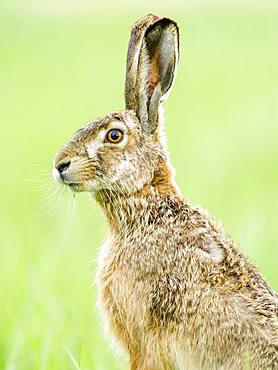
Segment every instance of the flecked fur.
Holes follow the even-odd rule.
[[[212,219],[207,212],[184,199],[175,185],[161,126],[162,114],[142,109],[156,109],[147,101],[161,79],[157,68],[154,75],[157,81],[153,79],[149,85],[147,79],[155,61],[145,62],[149,55],[145,42],[143,64],[137,67],[129,60],[136,54],[136,63],[140,63],[140,46],[145,40],[148,27],[155,27],[161,18],[149,15],[134,26],[129,48],[127,67],[126,97],[127,109],[122,112],[113,112],[84,126],[73,136],[55,158],[55,172],[62,163],[71,163],[63,173],[63,181],[77,191],[89,191],[102,208],[107,218],[109,229],[109,236],[101,252],[98,275],[99,299],[109,330],[130,357],[130,370],[203,370],[278,369],[278,297],[254,266],[225,234],[221,226]],[[117,145],[106,143],[94,145],[96,140],[103,137],[109,128],[116,128],[120,125],[126,137],[124,143]],[[146,117],[159,117],[152,122],[152,130],[146,130]],[[166,92],[161,91],[160,101]]]

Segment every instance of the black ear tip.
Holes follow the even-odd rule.
[[[151,24],[147,29],[144,37],[146,42],[150,47],[151,48],[153,44],[157,43],[162,38],[168,38],[167,44],[171,43],[176,44],[176,55],[178,59],[179,57],[179,30],[178,26],[176,22],[168,18],[164,17]]]
[[[163,33],[165,32],[169,32],[175,34],[177,40],[178,48],[179,46],[179,30],[178,26],[176,22],[166,17],[164,17],[159,19],[150,25],[147,29],[145,33],[145,37],[147,38],[150,34],[154,33],[158,35]]]
[[[172,26],[172,27],[177,29],[178,31],[178,26],[176,22],[173,20],[169,18],[165,17],[161,18],[159,18],[153,23],[149,26],[148,30],[158,26],[163,28],[167,28]]]

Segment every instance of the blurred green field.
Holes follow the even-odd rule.
[[[21,3],[14,1],[0,5],[0,103],[1,136],[0,281],[1,318],[0,323],[0,370],[53,370],[81,369],[108,370],[124,368],[124,359],[113,355],[102,331],[101,316],[96,307],[96,291],[93,283],[97,264],[98,249],[105,237],[105,223],[99,208],[90,202],[87,194],[78,194],[75,198],[51,182],[52,158],[68,137],[82,124],[111,110],[122,109],[126,51],[130,27],[134,21],[150,11],[177,19],[181,33],[181,55],[177,80],[171,96],[165,107],[167,122],[166,129],[171,156],[183,194],[194,202],[204,205],[217,219],[222,221],[228,234],[232,237],[258,266],[269,282],[278,290],[278,233],[277,229],[278,187],[278,7],[211,6],[183,7],[180,2],[171,1],[171,7],[153,4],[131,5],[106,10],[99,5],[97,10],[61,12],[53,13],[28,7],[32,2]]]

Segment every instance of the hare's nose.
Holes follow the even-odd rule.
[[[56,167],[56,168],[59,172],[61,174],[69,167],[71,162],[69,161],[65,162],[63,162],[58,164]]]

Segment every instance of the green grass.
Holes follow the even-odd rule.
[[[45,16],[26,10],[11,11],[7,6],[0,11],[0,97],[1,135],[0,282],[1,317],[0,324],[0,368],[7,370],[91,369],[102,370],[122,369],[123,360],[113,357],[102,332],[101,317],[96,307],[96,290],[93,284],[97,263],[98,248],[105,237],[104,220],[99,209],[91,202],[86,194],[77,195],[74,200],[51,185],[51,162],[55,153],[73,132],[92,118],[123,107],[123,90],[126,50],[130,25],[151,9],[142,7],[132,11],[132,5],[123,12],[116,8],[107,13],[105,20],[93,11]],[[277,98],[278,94],[277,66],[278,62],[278,9],[216,8],[166,8],[152,7],[152,11],[173,17],[178,21],[181,31],[181,53],[178,77],[171,97],[165,106],[167,135],[172,160],[177,172],[177,180],[184,195],[194,202],[204,204],[217,219],[221,219],[227,232],[259,267],[274,288],[278,288],[277,264],[278,254],[277,212],[278,110]]]

